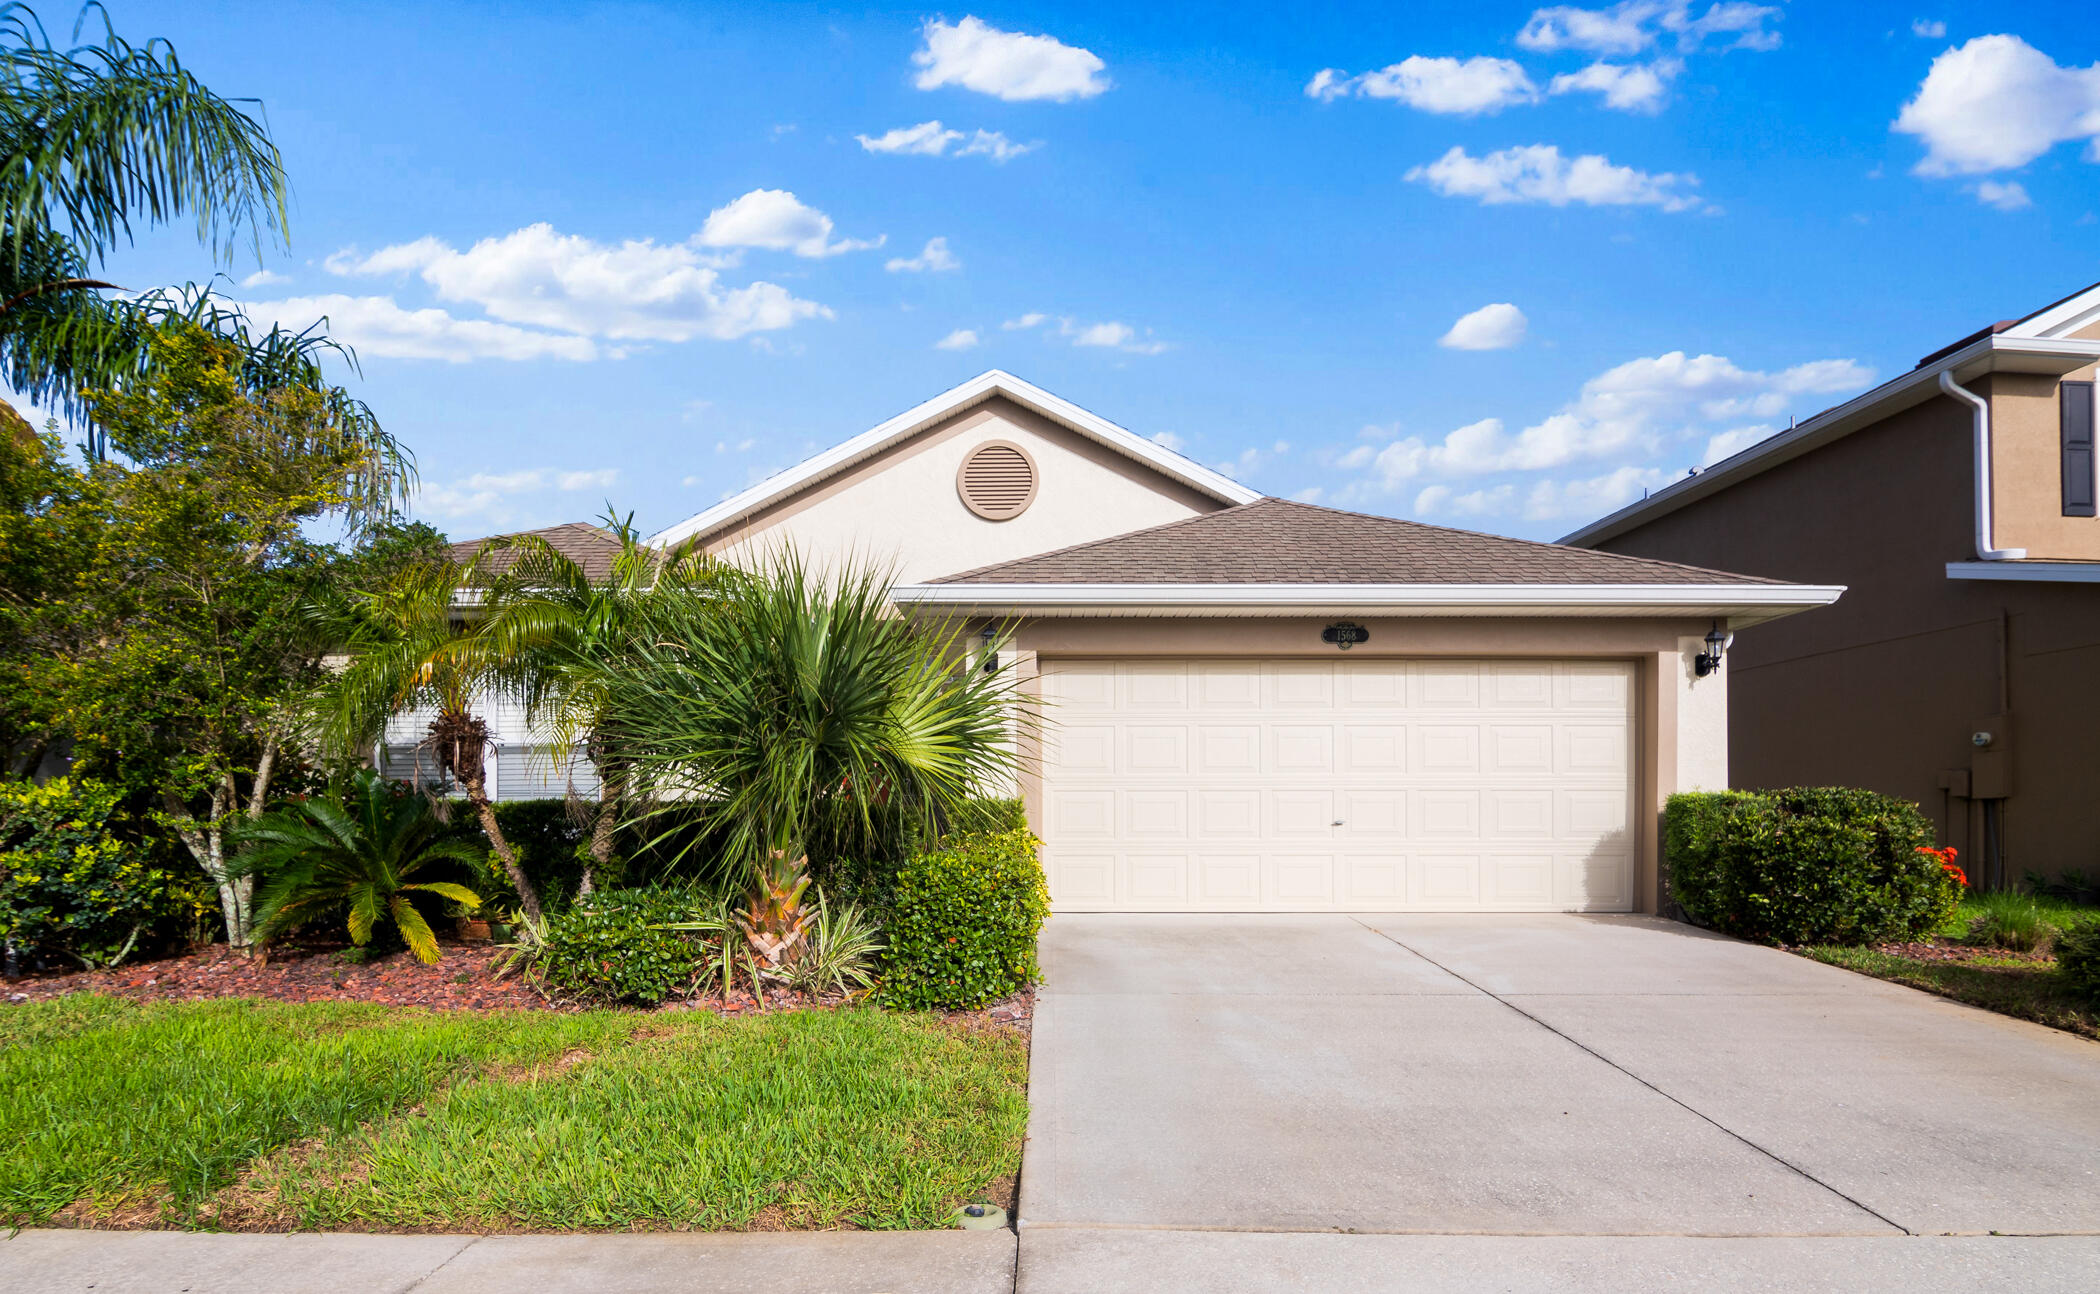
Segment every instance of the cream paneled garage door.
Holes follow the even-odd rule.
[[[1381,660],[1362,656],[1329,660],[1046,660],[1041,663],[1047,725],[1042,775],[1046,864],[1054,905],[1061,910],[1629,910],[1632,898],[1633,677],[1630,663],[1563,661]]]

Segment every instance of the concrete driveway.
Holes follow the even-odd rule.
[[[1252,1253],[1294,1253],[1283,1233],[1453,1237],[1714,1238],[1782,1240],[1743,1262],[1746,1276],[1772,1277],[1787,1252],[1869,1256],[1866,1271],[1927,1264],[1904,1279],[1952,1277],[1976,1262],[1973,1246],[1904,1244],[1906,1237],[2100,1234],[2100,1045],[1654,918],[1564,916],[1066,916],[1050,921],[1042,944],[1046,980],[1035,1018],[1031,1127],[1020,1201],[1023,1289],[1099,1288],[1103,1271],[1142,1271],[1144,1253],[1208,1253],[1244,1279]],[[2100,1246],[2085,1240],[2021,1251],[2022,1260],[2100,1270]],[[2050,1289],[2046,1270],[2023,1271],[2003,1249],[1982,1265]]]

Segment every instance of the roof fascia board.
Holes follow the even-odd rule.
[[[2100,286],[2096,286],[2022,320],[2003,335],[2012,337],[2034,339],[2064,338],[2090,324],[2100,321]]]
[[[2100,562],[2057,562],[2029,561],[1984,561],[1950,562],[1946,564],[1946,575],[1951,579],[2038,582],[2100,583]]]
[[[1381,610],[1399,614],[1424,610],[1463,611],[1551,610],[1629,613],[1708,612],[1721,608],[1749,613],[1803,610],[1831,604],[1846,590],[1842,585],[1754,584],[1615,585],[1611,584],[1201,584],[986,584],[897,585],[891,596],[901,606],[983,612],[1026,608],[1035,613],[1098,610],[1119,614],[1148,609],[1170,614],[1210,611]]]
[[[695,538],[705,538],[770,505],[862,461],[941,420],[1000,394],[1062,425],[1228,504],[1246,504],[1264,495],[1008,373],[994,369],[942,393],[842,443],[809,458],[650,538],[650,544],[661,547]]]
[[[2014,371],[2013,362],[2022,359],[2041,362],[2043,371],[2060,364],[2063,372],[2100,360],[2100,341],[2022,338],[2009,332],[1983,337],[1960,351],[1906,373],[1744,450],[1697,474],[1682,479],[1560,538],[1559,543],[1586,548],[1826,444],[1871,422],[1939,395],[1938,374],[1951,370],[1962,383],[1999,369]]]

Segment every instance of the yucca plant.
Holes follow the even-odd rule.
[[[898,614],[889,599],[890,578],[881,570],[851,566],[820,576],[789,550],[750,570],[722,570],[707,590],[673,590],[654,602],[629,654],[605,681],[605,731],[630,758],[630,777],[647,802],[636,817],[645,826],[657,813],[698,814],[723,849],[730,876],[752,895],[742,914],[752,948],[774,966],[806,942],[808,870],[803,850],[819,817],[875,835],[877,809],[917,817],[932,831],[1014,769],[1014,731],[1033,717],[1009,675],[976,669],[959,625],[917,623]]]
[[[323,797],[285,805],[242,827],[236,869],[259,879],[257,934],[266,939],[316,919],[337,906],[346,907],[348,931],[355,946],[368,946],[376,930],[390,923],[416,958],[428,964],[441,957],[433,930],[411,899],[417,893],[452,900],[471,910],[479,905],[479,897],[458,883],[412,879],[436,863],[480,864],[481,853],[470,842],[451,836],[427,796],[401,788],[367,769],[352,777],[344,804]]]

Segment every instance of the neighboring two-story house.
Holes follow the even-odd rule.
[[[1730,652],[1730,780],[1740,788],[1824,783],[1858,785],[1920,801],[1983,883],[2019,882],[2024,873],[2100,875],[2100,532],[2095,473],[2095,362],[2100,359],[2100,284],[2019,319],[1999,323],[1924,357],[1913,370],[1566,536],[1564,544],[1848,589],[1842,600],[1818,613],[1745,628]]]

